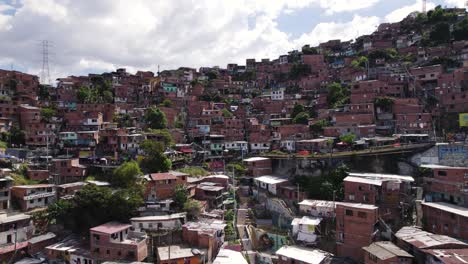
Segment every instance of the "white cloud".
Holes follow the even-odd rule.
[[[375,4],[379,0],[337,0],[333,1],[317,0],[225,0],[221,1],[203,0],[172,0],[164,1],[142,0],[123,1],[107,0],[94,1],[90,0],[22,0],[12,15],[0,15],[0,57],[12,61],[17,65],[23,65],[31,73],[39,75],[40,59],[38,40],[49,39],[54,45],[51,51],[54,55],[50,67],[53,78],[92,71],[107,71],[119,67],[156,71],[158,64],[164,69],[186,66],[198,67],[215,65],[224,66],[229,62],[244,63],[246,58],[274,58],[294,48],[335,38],[350,39],[359,34],[369,33],[374,30],[379,18],[355,16],[352,21],[340,23],[319,23],[310,33],[302,35],[299,39],[291,40],[288,34],[279,30],[276,20],[282,12],[292,12],[308,7],[320,8],[329,13],[345,12],[365,8]],[[249,24],[249,18],[254,18],[253,26]]]
[[[411,13],[417,11],[421,12],[422,10],[422,0],[417,0],[411,5],[404,6],[400,8],[393,11],[386,16],[385,19],[386,22],[390,22],[392,23],[400,21],[410,14]],[[427,2],[426,5],[426,10],[430,10],[435,8],[436,4],[435,4],[431,2]]]
[[[330,15],[331,14],[339,12],[349,11],[353,11],[362,9],[370,7],[374,5],[381,0],[320,0],[320,6],[325,9],[326,9],[326,13]]]
[[[461,8],[465,8],[467,7],[466,4],[466,0],[445,0],[446,4],[451,7],[453,6]]]
[[[337,23],[333,22],[329,23],[320,23],[309,33],[301,35],[295,42],[297,46],[308,44],[316,45],[322,42],[334,39],[339,39],[347,41],[355,38],[360,35],[369,34],[376,30],[379,24],[380,20],[377,16],[367,17],[363,17],[355,15],[352,21],[347,22],[343,23]]]

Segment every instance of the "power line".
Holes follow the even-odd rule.
[[[42,64],[41,79],[41,83],[46,84],[50,84],[51,82],[50,78],[49,59],[49,47],[51,46],[48,40],[42,40],[42,48],[41,52],[42,58]]]

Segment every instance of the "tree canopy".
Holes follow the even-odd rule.
[[[299,113],[304,112],[305,112],[305,109],[303,105],[299,104],[295,104],[292,111],[291,116],[291,118],[295,118]]]
[[[145,119],[149,127],[153,129],[165,129],[167,126],[167,120],[165,114],[159,108],[152,106],[154,107],[151,107],[147,110],[145,115]]]
[[[113,171],[113,176],[111,177],[111,181],[112,185],[116,187],[125,188],[130,187],[136,184],[138,180],[138,176],[142,175],[143,174],[137,162],[133,161],[129,161],[124,163],[118,167]]]
[[[49,217],[66,228],[78,233],[85,235],[89,234],[89,228],[111,221],[115,221],[128,222],[129,218],[138,215],[137,208],[143,204],[143,196],[141,190],[136,188],[114,191],[105,187],[100,187],[93,185],[87,185],[82,189],[70,200],[61,200],[49,205],[48,210]]]
[[[328,106],[331,108],[341,107],[343,104],[347,103],[347,102],[349,98],[347,95],[347,90],[341,84],[334,82],[336,83],[332,83],[327,86],[328,93],[327,98]]]
[[[308,119],[309,121],[310,115],[306,112],[301,112],[294,117],[293,122],[293,123],[298,124],[308,124]]]
[[[171,169],[172,165],[171,161],[164,153],[164,145],[163,143],[151,140],[145,140],[140,144],[140,148],[144,151],[145,155],[140,162],[141,168],[147,173],[166,172]]]

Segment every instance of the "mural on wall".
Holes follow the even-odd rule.
[[[438,148],[438,153],[439,163],[443,165],[460,166],[468,165],[468,146],[466,146],[462,144],[445,144],[443,145],[439,145]]]

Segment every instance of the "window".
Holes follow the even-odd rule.
[[[351,210],[345,210],[345,214],[348,216],[353,216],[353,211]]]
[[[96,248],[95,247],[94,252],[99,253],[100,251],[100,249],[99,248]]]
[[[358,212],[357,216],[360,218],[364,218],[363,219],[367,218],[367,213],[365,212]]]
[[[355,199],[355,195],[354,194],[350,194],[349,196],[349,200],[352,201],[356,200]]]
[[[30,199],[30,204],[34,203],[34,202],[33,198],[31,201]]]
[[[106,251],[107,256],[108,255],[110,255],[110,250],[108,248]]]
[[[374,262],[377,262],[378,260],[376,256],[370,253],[368,255],[370,260]]]
[[[363,197],[363,201],[368,202],[369,200],[369,195],[368,194],[364,194]]]
[[[438,172],[438,176],[447,176],[447,172],[442,170],[439,170]]]
[[[100,240],[100,235],[94,234],[93,233],[93,238],[98,241]]]

